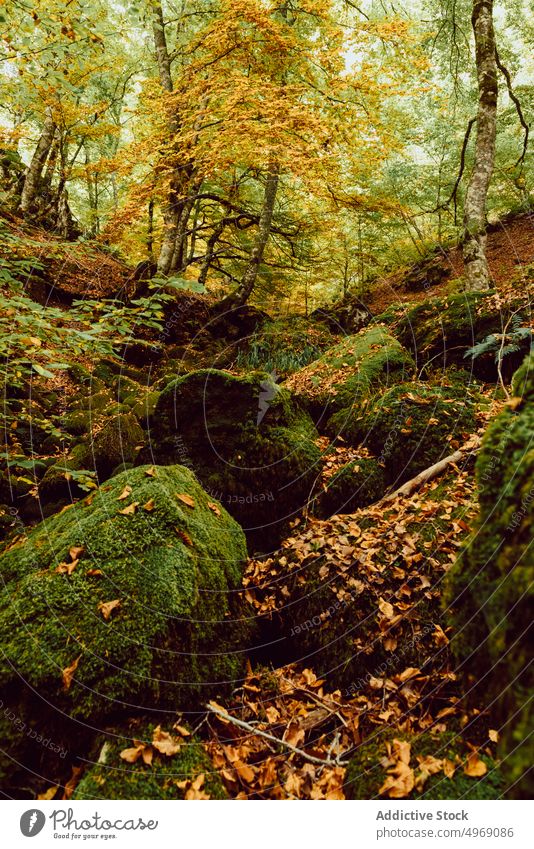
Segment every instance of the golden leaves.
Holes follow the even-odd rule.
[[[82,656],[83,655],[79,655],[73,662],[70,666],[66,667],[62,672],[62,677],[64,690],[67,691],[70,689],[74,675],[77,669]]]
[[[98,610],[101,612],[103,617],[106,621],[110,619],[112,612],[118,608],[121,604],[121,599],[115,599],[108,602],[99,602],[98,606]]]
[[[463,771],[467,776],[476,778],[481,777],[487,773],[487,767],[486,765],[479,756],[477,752],[472,752],[468,757]]]
[[[120,758],[131,764],[135,764],[140,758],[146,766],[152,766],[155,752],[169,759],[179,753],[182,747],[183,741],[163,729],[159,724],[153,731],[152,738],[150,742],[133,739],[133,746],[122,750],[120,754]],[[190,736],[190,732],[185,727],[175,724],[172,730],[178,730],[182,737]]]
[[[195,502],[193,498],[189,495],[184,493],[177,493],[176,496],[180,501],[188,506],[188,507],[193,508],[195,507]]]

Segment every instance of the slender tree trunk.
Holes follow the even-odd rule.
[[[222,218],[215,227],[206,244],[206,250],[199,275],[198,282],[200,285],[205,286],[208,274],[213,257],[216,244],[221,237],[226,225],[226,219]]]
[[[475,40],[476,63],[479,95],[478,104],[475,159],[466,194],[464,210],[464,225],[463,252],[466,280],[466,290],[471,291],[482,291],[491,287],[491,280],[485,252],[486,236],[486,204],[488,191],[494,167],[496,139],[496,124],[498,91],[495,36],[493,22],[493,0],[473,0],[472,24]]]
[[[182,183],[181,169],[176,166],[171,175],[168,190],[167,200],[162,210],[164,223],[164,231],[157,264],[158,272],[164,275],[168,274],[172,268],[178,230],[182,213],[181,191]],[[161,4],[156,4],[153,10],[153,35],[160,82],[163,90],[170,94],[173,90],[171,59],[169,54],[165,31],[163,13]],[[179,124],[176,116],[169,116],[169,130],[172,135],[176,134]]]
[[[222,308],[244,305],[253,291],[266,246],[271,233],[272,221],[279,180],[279,167],[277,163],[271,163],[267,174],[263,204],[260,216],[256,239],[250,255],[248,263],[237,290],[221,302]]]
[[[43,168],[54,140],[56,126],[50,110],[47,110],[43,127],[40,137],[25,176],[20,203],[20,208],[25,218],[30,217],[39,190],[39,186]]]

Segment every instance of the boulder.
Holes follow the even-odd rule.
[[[432,298],[410,308],[393,326],[392,331],[404,346],[413,354],[419,369],[432,370],[442,370],[448,366],[455,364],[470,368],[475,376],[483,380],[497,381],[497,371],[493,354],[488,357],[480,357],[473,360],[464,358],[467,350],[493,333],[502,333],[514,311],[523,309],[522,316],[527,323],[531,317],[531,308],[526,295],[513,303],[502,303],[497,292],[470,293],[466,292],[442,298]],[[525,352],[506,356],[504,363],[510,375],[521,363]]]
[[[84,500],[44,521],[1,555],[0,640],[6,661],[0,672],[0,698],[6,711],[19,719],[5,728],[6,753],[0,772],[11,776],[15,767],[9,757],[38,772],[41,761],[50,762],[50,748],[34,745],[27,729],[46,736],[55,745],[78,751],[89,729],[108,718],[143,707],[143,711],[186,708],[201,709],[207,700],[233,688],[242,675],[252,620],[243,617],[238,595],[246,553],[243,531],[222,507],[202,489],[192,472],[180,466],[140,467],[118,475]]]
[[[80,431],[87,433],[83,442],[74,445],[68,456],[59,460],[46,471],[39,485],[39,495],[45,515],[50,515],[63,503],[70,503],[97,483],[106,481],[117,468],[133,462],[140,448],[145,443],[145,434],[136,417],[130,412],[108,417],[103,417],[89,410],[72,412],[67,418],[67,425],[72,433],[73,425],[79,423]],[[92,427],[97,428],[94,434],[87,431]]]
[[[500,799],[503,788],[502,777],[495,761],[485,753],[481,754],[480,759],[488,771],[481,777],[471,777],[465,774],[464,766],[470,751],[459,735],[449,732],[438,734],[427,732],[417,735],[394,731],[387,728],[383,730],[373,730],[369,738],[358,747],[347,768],[344,787],[346,799],[363,800],[381,798],[386,799],[431,800],[459,800]],[[448,767],[450,778],[443,771],[444,761]]]
[[[239,377],[221,370],[205,369],[190,374],[171,382],[160,394],[152,420],[152,428],[149,434],[150,447],[141,453],[141,461],[146,462],[152,458],[159,463],[181,463],[193,469],[207,491],[222,502],[226,508],[241,524],[252,541],[268,546],[277,539],[288,521],[296,516],[306,504],[318,471],[320,452],[314,441],[318,435],[309,416],[294,400],[288,390],[279,386],[269,374],[258,372]]]
[[[386,486],[384,468],[373,458],[364,457],[344,465],[331,476],[326,483],[326,488],[317,498],[314,505],[314,513],[321,518],[328,518],[334,514],[351,513],[360,508],[368,506],[381,498],[385,492]]]
[[[339,301],[331,305],[316,309],[311,314],[311,319],[318,322],[322,322],[326,324],[333,333],[346,333],[355,334],[363,328],[368,325],[372,318],[372,314],[368,307],[355,295],[349,294]]]
[[[533,787],[528,772],[534,758],[528,703],[534,684],[528,639],[528,626],[531,620],[534,561],[532,550],[534,519],[534,449],[532,443],[534,428],[534,356],[530,355],[515,376],[513,385],[515,401],[501,412],[488,428],[476,463],[476,474],[479,491],[479,520],[472,537],[448,575],[445,600],[450,621],[456,632],[452,641],[452,647],[477,709],[490,711],[495,728],[501,728],[501,754],[503,758],[503,770],[511,796],[531,798]]]
[[[338,410],[359,405],[374,390],[381,386],[387,386],[410,378],[415,367],[412,358],[399,342],[390,335],[384,327],[374,326],[354,336],[349,336],[325,352],[322,356],[290,377],[285,384],[310,411],[316,421],[321,422]]]
[[[99,736],[93,747],[92,763],[86,770],[73,795],[74,800],[106,799],[110,800],[135,799],[167,800],[188,798],[195,799],[228,799],[226,791],[219,776],[215,771],[200,741],[194,736],[181,736],[187,729],[180,725],[181,733],[177,732],[171,723],[160,725],[133,719],[129,724],[111,728],[108,734]],[[126,759],[120,756],[126,753]]]
[[[328,433],[334,438],[340,436],[350,444],[366,446],[384,464],[387,484],[405,482],[444,457],[452,453],[465,441],[465,437],[476,429],[476,394],[463,386],[443,386],[412,382],[399,384],[372,398],[362,411],[343,410],[331,417],[327,427]]]

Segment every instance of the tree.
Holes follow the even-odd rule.
[[[478,90],[478,106],[475,157],[466,194],[464,209],[464,226],[463,249],[467,291],[480,291],[490,288],[491,280],[485,252],[486,232],[486,204],[488,192],[494,168],[496,143],[498,90],[495,34],[493,20],[493,0],[473,0],[472,25],[474,34]]]

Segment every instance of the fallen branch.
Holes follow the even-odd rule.
[[[477,437],[458,450],[429,467],[404,484],[392,493],[386,496],[378,502],[372,505],[375,508],[398,498],[411,495],[418,488],[440,474],[449,466],[458,462],[466,455],[476,453],[480,445],[480,441]]]
[[[318,758],[312,755],[282,739],[258,729],[246,722],[229,715],[226,711],[211,704],[207,704],[207,709],[224,720],[244,729],[250,733],[261,737],[275,744],[286,748],[296,754],[313,763],[323,766],[341,766],[346,765],[349,761],[342,761],[338,758],[332,759],[329,757],[325,759]]]

